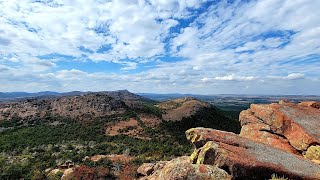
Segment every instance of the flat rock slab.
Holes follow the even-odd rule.
[[[247,138],[241,137],[233,133],[216,130],[205,128],[194,128],[186,131],[187,139],[190,140],[196,147],[195,153],[191,157],[192,163],[201,164],[213,165],[225,170],[235,179],[266,179],[270,178],[272,174],[276,174],[280,176],[284,176],[291,179],[320,179],[320,166],[313,162],[302,157],[268,145],[256,142]]]
[[[241,112],[240,117],[240,121],[243,127],[247,126],[251,124],[260,124],[264,126],[268,126],[268,128],[260,129],[260,131],[265,131],[276,135],[289,141],[287,143],[285,141],[282,145],[278,145],[283,147],[289,151],[293,150],[287,147],[288,143],[294,148],[298,151],[305,151],[312,145],[320,145],[320,110],[318,107],[319,103],[315,102],[303,102],[299,104],[280,102],[282,103],[264,104],[252,104],[248,110]],[[247,127],[242,130],[241,135],[260,142],[265,141],[266,144],[277,146],[274,144],[268,143],[267,138],[261,140],[257,135],[257,139],[248,132],[244,132],[253,130]]]

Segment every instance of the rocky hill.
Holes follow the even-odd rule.
[[[156,107],[157,107],[164,112],[162,116],[162,118],[166,121],[180,121],[186,118],[196,114],[200,109],[212,107],[209,103],[203,102],[191,97],[187,97],[185,98],[181,98],[167,101],[157,104]]]
[[[0,120],[20,119],[27,120],[37,118],[42,118],[46,116],[58,116],[68,118],[84,120],[116,114],[123,113],[127,107],[123,101],[117,100],[107,95],[99,93],[87,93],[89,94],[74,96],[70,96],[51,98],[44,99],[42,98],[34,98],[23,100],[16,102],[4,103],[0,105]]]
[[[0,179],[9,179],[13,176],[17,179],[32,179],[31,176],[37,175],[39,179],[45,179],[49,176],[60,177],[60,175],[75,177],[81,177],[85,179],[90,176],[99,177],[106,179],[136,179],[136,170],[141,163],[146,162],[171,159],[178,156],[190,154],[191,150],[190,145],[184,137],[184,133],[187,129],[198,126],[235,132],[240,133],[240,123],[225,116],[224,112],[208,103],[192,98],[183,98],[162,102],[158,102],[136,95],[125,90],[113,92],[102,92],[63,96],[45,96],[15,100],[10,102],[0,104],[0,153]],[[105,157],[96,162],[93,157]],[[22,167],[25,171],[14,171]],[[119,162],[119,158],[125,162]]]
[[[138,173],[143,176],[141,179],[157,179],[161,180],[170,179],[266,179],[281,177],[292,179],[308,179],[313,180],[320,179],[320,166],[319,162],[320,158],[320,115],[319,102],[304,102],[297,104],[284,101],[277,103],[261,105],[254,104],[247,110],[242,112],[240,116],[240,120],[242,127],[240,134],[205,128],[194,128],[186,131],[187,138],[193,145],[196,148],[190,157],[181,157],[170,161],[154,163],[144,164],[138,169]]]

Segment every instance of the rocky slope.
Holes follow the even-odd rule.
[[[242,112],[240,118],[242,127],[240,135],[228,132],[205,128],[195,128],[191,129],[186,132],[187,139],[193,144],[195,148],[194,152],[189,158],[185,157],[178,158],[171,161],[152,164],[144,164],[137,170],[142,175],[142,179],[202,179],[204,178],[211,179],[216,176],[220,179],[269,179],[272,175],[283,176],[290,179],[320,179],[320,165],[318,164],[320,159],[320,111],[318,102],[304,102],[297,104],[289,103],[291,102],[279,101],[281,102],[268,105],[251,105],[250,109]]]
[[[24,119],[44,118],[47,115],[65,117],[75,119],[79,119],[83,120],[96,118],[114,114],[123,113],[127,107],[124,102],[115,99],[107,95],[98,93],[91,93],[83,95],[75,96],[58,97],[56,98],[42,99],[32,98],[34,99],[21,100],[17,102],[12,102],[0,105],[0,120],[8,120],[17,118]]]
[[[42,118],[47,115],[66,117],[74,119],[92,119],[109,115],[122,113],[126,108],[139,109],[144,108],[143,103],[148,102],[154,102],[151,100],[132,93],[126,90],[120,90],[118,91],[108,91],[93,93],[74,92],[50,94],[52,96],[45,96],[39,93],[39,97],[33,97],[17,100],[13,100],[10,102],[4,102],[0,103],[0,121],[5,119],[9,120],[15,118],[27,119]]]

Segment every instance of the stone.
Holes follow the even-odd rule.
[[[218,167],[225,170],[235,179],[264,179],[270,177],[273,173],[292,179],[320,179],[320,166],[302,157],[268,145],[256,142],[233,133],[205,128],[193,128],[186,132],[187,137],[197,149],[202,149],[197,153],[197,164],[204,164]]]
[[[318,164],[320,164],[320,146],[318,145],[314,146],[310,146],[307,150],[304,156],[304,157],[313,161]]]
[[[153,173],[154,171],[154,169],[155,163],[145,163],[141,165],[137,170],[138,173],[142,175],[147,176]]]
[[[286,139],[292,147],[298,151],[306,151],[309,146],[315,144],[320,144],[320,130],[319,126],[320,122],[320,110],[306,105],[304,104],[311,104],[309,103],[303,102],[299,104],[289,103],[283,103],[279,104],[275,103],[271,104],[252,104],[249,109],[241,113],[239,118],[241,123],[243,127],[241,134],[242,135],[256,141],[260,142],[264,141],[268,144],[272,145],[277,146],[288,151],[293,151],[288,148],[287,143],[282,139]],[[278,140],[266,141],[266,138],[256,138],[260,136],[253,135],[248,131],[251,131],[254,126],[256,127],[255,132],[260,131],[265,131],[280,137]],[[256,125],[252,125],[250,128],[244,127],[249,124],[260,124],[258,129]],[[276,136],[268,135],[268,138],[273,138]],[[262,135],[259,133],[256,135]]]
[[[257,142],[263,143],[286,151],[295,154],[299,155],[300,153],[293,147],[292,147],[287,139],[283,137],[273,133],[270,130],[270,126],[260,123],[256,123],[258,124],[249,124],[242,126],[240,134],[241,137],[245,137],[253,140]]]
[[[73,172],[74,172],[74,168],[69,168],[65,170],[61,178],[61,180],[70,180],[74,179]]]
[[[188,156],[183,156],[172,160],[166,163],[164,167],[156,171],[151,175],[150,176],[142,177],[141,180],[182,180],[180,179],[205,180],[217,179],[222,180],[231,180],[231,176],[228,173],[221,169],[213,166],[201,164],[192,164]]]
[[[299,105],[309,107],[314,107],[312,108],[320,109],[320,102],[312,101],[305,101],[298,104]]]

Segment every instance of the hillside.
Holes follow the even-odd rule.
[[[69,166],[61,166],[66,162],[76,165],[79,169],[72,167],[76,172],[97,172],[104,168],[108,173],[100,176],[111,178],[118,177],[126,173],[121,179],[134,179],[137,166],[144,162],[153,162],[159,160],[167,160],[190,153],[191,147],[184,137],[184,130],[198,126],[222,129],[236,132],[240,130],[238,122],[224,116],[223,112],[209,104],[193,98],[185,98],[164,102],[157,102],[123,90],[122,91],[89,93],[80,95],[43,97],[22,99],[0,104],[0,151],[3,152],[0,157],[0,177],[5,179],[9,177],[24,178],[28,179],[32,176],[36,175],[43,178],[50,172],[55,176],[59,176],[59,172],[66,172]],[[103,157],[98,163],[86,160],[92,156]],[[25,173],[19,170],[15,171],[19,167],[31,173]]]
[[[100,117],[107,116],[114,114],[120,114],[125,111],[126,107],[125,103],[119,100],[117,100],[107,95],[102,94],[98,93],[91,93],[83,95],[59,97],[51,99],[42,99],[32,98],[34,99],[21,100],[17,102],[12,102],[0,105],[0,121],[2,120],[19,119],[26,120],[38,118],[42,118],[46,116],[57,116],[67,118],[83,120],[86,119],[92,119]]]

